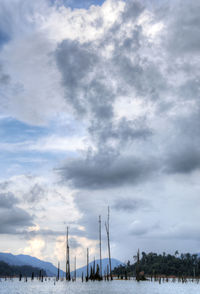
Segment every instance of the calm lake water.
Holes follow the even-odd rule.
[[[69,282],[61,281],[54,283],[53,278],[51,281],[47,281],[42,283],[36,280],[33,282],[29,281],[27,282],[15,280],[12,281],[8,280],[7,281],[1,280],[0,285],[0,294],[62,294],[75,294],[79,293],[100,294],[114,294],[112,293],[121,294],[183,294],[200,294],[200,284],[189,282],[183,284],[176,282],[175,283],[171,282],[159,284],[158,282],[152,282],[148,281],[144,282],[126,281],[118,281],[118,280],[110,282],[93,282],[83,283],[80,281],[74,282]]]

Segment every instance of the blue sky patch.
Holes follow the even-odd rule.
[[[101,6],[105,1],[106,0],[64,0],[58,1],[54,0],[50,0],[50,2],[54,5],[56,2],[58,6],[59,4],[64,5],[66,5],[64,6],[69,7],[73,9],[80,8],[88,9],[89,7],[93,5],[97,5]]]
[[[10,40],[10,39],[9,35],[4,32],[0,29],[0,48],[6,43]]]
[[[2,118],[4,119],[0,119],[0,140],[2,144],[2,142],[13,143],[21,142],[23,141],[41,137],[48,135],[49,131],[49,129],[45,127],[32,126],[19,121],[11,118]]]

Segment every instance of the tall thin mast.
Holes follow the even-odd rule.
[[[100,278],[102,278],[102,262],[101,247],[101,215],[99,215],[99,243],[100,257]]]
[[[109,226],[110,214],[110,210],[108,205],[108,214],[107,223],[105,223],[105,224],[107,235],[108,249],[109,259],[110,275],[111,280],[113,279],[112,276],[112,272],[111,261],[111,257],[110,242],[110,237]]]
[[[95,256],[94,259],[93,265],[93,269],[92,273],[93,271],[92,278],[93,279],[95,280],[96,269]]]
[[[66,240],[66,279],[67,281],[67,276],[68,270],[67,265],[68,261],[67,263],[68,255],[67,257],[68,252],[67,254],[68,240],[68,228],[67,226]]]
[[[58,267],[57,280],[59,280],[60,276],[60,262],[58,262]]]
[[[70,273],[70,261],[69,252],[69,248],[68,233],[68,227],[67,227],[66,242],[66,280],[70,281],[71,280]]]
[[[87,274],[86,281],[88,281],[89,277],[89,248],[87,248]]]
[[[74,266],[74,281],[76,281],[76,257],[75,255]]]

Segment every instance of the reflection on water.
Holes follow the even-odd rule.
[[[53,278],[49,281],[45,281],[42,283],[38,281],[32,281],[28,280],[28,282],[21,281],[15,280],[6,280],[1,279],[0,286],[0,293],[3,294],[55,294],[53,293],[66,294],[68,293],[73,294],[81,293],[98,294],[114,294],[112,293],[121,294],[162,294],[196,294],[200,293],[200,284],[196,283],[188,282],[183,284],[176,282],[160,283],[147,281],[138,283],[134,281],[119,281],[105,282],[107,281],[99,282],[93,282],[83,283],[80,281],[74,282],[67,282],[63,281],[55,282]]]

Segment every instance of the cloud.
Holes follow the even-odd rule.
[[[27,230],[21,233],[25,235],[25,237],[29,239],[37,236],[50,237],[66,236],[65,235],[64,229],[63,231],[56,231],[49,229],[39,229],[37,230]]]
[[[145,8],[145,6],[143,6],[141,2],[137,1],[134,1],[128,0],[126,4],[125,8],[122,15],[122,20],[126,22],[130,20],[131,22],[136,20],[141,14],[144,10]]]
[[[104,146],[109,146],[109,144],[114,145],[115,147],[120,145],[125,146],[129,143],[135,144],[134,143],[134,141],[148,139],[152,134],[150,128],[146,125],[145,118],[141,118],[133,120],[128,120],[124,117],[115,122],[108,122],[96,121],[98,122],[91,124],[93,125],[89,128],[89,132],[99,145]]]
[[[150,9],[148,5],[142,5],[136,1],[128,1],[120,12],[117,20],[105,30],[103,37],[83,42],[78,39],[74,41],[69,38],[61,43],[56,51],[58,67],[62,75],[66,102],[71,105],[75,112],[88,122],[88,131],[95,148],[95,152],[89,152],[74,160],[69,160],[60,170],[62,179],[76,188],[92,189],[109,188],[126,184],[148,181],[150,175],[172,172],[192,171],[198,168],[198,148],[191,148],[191,152],[187,149],[191,135],[181,131],[185,111],[189,112],[188,119],[194,121],[194,105],[198,104],[196,97],[199,96],[199,82],[197,78],[198,66],[195,62],[196,54],[192,47],[195,43],[195,39],[191,42],[185,41],[192,26],[198,27],[198,21],[196,16],[191,16],[188,11],[190,6],[193,11],[196,3],[187,1],[185,5],[178,5],[179,1],[173,4],[154,6]],[[137,111],[133,112],[133,118],[129,120],[125,117],[117,117],[115,110],[115,104],[124,97],[123,103],[139,100],[145,112],[140,119],[136,119]],[[191,44],[191,52],[181,42]],[[176,47],[178,34],[181,40]],[[179,50],[179,54],[174,55],[174,50]],[[177,151],[172,151],[175,144]],[[170,130],[166,131],[168,125],[170,125]],[[188,54],[194,54],[191,59]],[[185,34],[185,39],[180,37]],[[156,150],[159,143],[160,149]],[[183,21],[182,15],[186,16]],[[188,70],[193,67],[194,71]],[[174,140],[173,134],[177,135]],[[112,1],[108,1],[112,6]],[[163,140],[161,144],[158,140]],[[178,147],[180,143],[183,147]]]
[[[26,243],[28,243],[27,247],[24,248],[24,254],[28,254],[29,255],[34,256],[40,259],[43,259],[44,255],[44,252],[47,246],[46,242],[45,241],[42,237],[37,237],[33,238]]]
[[[29,3],[22,0],[13,0],[9,2],[2,0],[0,6],[0,24],[2,32],[2,37],[0,42],[5,45],[1,47],[1,63],[6,74],[0,75],[1,85],[4,81],[4,86],[2,98],[0,105],[1,112],[25,122],[36,125],[45,125],[49,119],[49,114],[54,112],[58,106],[55,100],[55,92],[59,97],[59,91],[60,87],[58,85],[59,75],[56,71],[49,53],[55,48],[51,41],[46,38],[44,33],[40,28],[40,17],[45,11],[48,15],[49,10],[48,1]],[[47,99],[49,102],[49,108],[46,104]],[[43,107],[43,115],[41,112],[40,107]],[[35,104],[31,103],[34,99]],[[13,101],[13,95],[15,98]]]
[[[3,71],[3,67],[4,66],[0,65],[0,85],[1,87],[7,85],[8,84],[10,80],[10,76],[9,75],[4,73]]]
[[[39,177],[22,175],[11,178],[4,182],[1,182],[0,207],[2,218],[2,233],[7,230],[8,234],[19,235],[28,239],[39,235],[54,239],[58,236],[65,235],[65,223],[69,224],[71,222],[73,223],[78,217],[78,213],[73,201],[72,193],[67,188],[57,184],[54,178],[52,182],[44,177]],[[51,220],[49,220],[49,215],[51,215]]]
[[[191,146],[190,145],[188,149],[187,146],[184,146],[184,147],[180,149],[173,153],[170,153],[167,163],[167,171],[170,173],[181,173],[185,174],[190,173],[198,169],[200,169],[200,150],[198,149],[196,149]]]
[[[43,187],[38,184],[35,184],[30,190],[27,196],[25,193],[24,198],[25,199],[29,201],[29,202],[33,202],[33,203],[38,201],[46,196],[45,193],[45,191]]]
[[[104,153],[102,149],[102,153],[93,156],[89,154],[86,158],[73,160],[68,162],[64,167],[58,170],[62,176],[62,179],[67,181],[74,186],[79,188],[96,189],[103,189],[108,188],[115,187],[127,184],[136,184],[141,181],[147,178],[155,168],[156,164],[153,159],[147,161],[140,159],[132,157],[124,157],[113,154],[112,149],[110,153]]]
[[[134,236],[141,237],[147,237],[147,236],[152,234],[159,229],[159,224],[150,224],[142,223],[138,221],[137,221],[132,224],[131,224],[129,232],[131,234]]]
[[[42,171],[36,170],[37,177],[17,176],[8,183],[8,179],[1,185],[2,193],[1,206],[7,229],[11,232],[11,223],[15,220],[18,224],[13,230],[13,235],[22,231],[27,234],[27,238],[45,236],[51,244],[59,237],[63,240],[63,226],[70,224],[73,238],[85,238],[84,245],[93,244],[98,238],[98,215],[102,214],[102,221],[106,219],[107,205],[111,206],[112,252],[117,255],[133,255],[132,251],[140,247],[160,249],[187,246],[176,238],[163,240],[163,235],[170,236],[183,233],[183,228],[174,229],[184,219],[191,223],[185,232],[185,236],[196,235],[194,229],[190,235],[189,230],[199,219],[198,208],[200,155],[199,144],[199,98],[200,72],[198,51],[199,47],[199,3],[195,1],[122,1],[108,0],[101,6],[92,6],[88,10],[71,9],[66,5],[37,1],[32,2],[16,0],[11,2],[5,1],[1,2],[0,9],[3,13],[1,20],[0,59],[1,113],[36,126],[47,126],[55,131],[41,135],[42,129],[38,129],[39,137],[29,135],[22,141],[1,140],[0,150],[11,152],[15,149],[22,156],[27,151],[33,154],[40,152],[41,158],[51,152],[54,156],[59,154],[59,164],[55,159],[56,175],[50,174],[43,160]],[[58,127],[53,129],[52,125],[58,121],[60,116],[71,119],[69,127],[64,125],[65,131],[61,132]],[[40,228],[37,232],[25,226],[33,223],[32,214],[34,213],[34,224],[40,224]],[[76,129],[74,133],[66,134],[76,124],[81,126],[81,131]],[[13,219],[6,219],[6,211],[13,211]],[[192,250],[197,247],[188,239],[187,245]],[[5,10],[9,16],[10,23],[5,22]],[[42,245],[50,256],[53,251]]]
[[[187,0],[183,3],[180,1],[176,1],[175,5],[172,4],[171,9],[169,12],[170,17],[169,18],[169,24],[167,33],[167,39],[170,52],[176,55],[176,57],[181,57],[182,53],[183,55],[194,54],[198,54],[200,44],[200,40],[198,32],[198,28],[200,24],[199,17],[198,17],[200,10],[200,4],[194,0],[191,1]]]
[[[14,206],[14,205],[18,203],[18,201],[16,197],[11,193],[1,193],[0,196],[0,208],[10,208]]]
[[[112,110],[110,98],[112,99],[112,91],[105,82],[104,77],[103,66],[102,62],[104,63],[100,55],[96,54],[96,49],[93,43],[80,44],[78,41],[65,40],[58,46],[56,53],[57,64],[62,74],[63,82],[66,94],[66,98],[68,102],[79,115],[83,115],[90,114],[99,117],[109,118],[112,114]]]
[[[18,232],[21,228],[27,227],[33,225],[33,220],[31,216],[24,210],[19,208],[11,208],[13,209],[1,210],[1,228],[0,230],[1,234],[14,234]]]
[[[138,210],[142,210],[149,206],[149,205],[148,201],[144,201],[143,199],[139,199],[125,198],[126,197],[116,200],[112,207],[116,210],[119,211],[123,211],[132,213]]]
[[[0,143],[0,150],[5,152],[16,153],[20,152],[23,154],[24,152],[28,152],[49,153],[57,153],[75,152],[87,149],[87,139],[84,135],[83,137],[79,136],[73,136],[67,137],[54,135],[51,135],[43,137],[33,140],[22,140],[19,142],[5,142]]]
[[[6,194],[1,193],[0,196],[0,224],[1,222],[0,230],[0,234],[16,234],[23,230],[23,229],[33,225],[33,217],[27,212],[23,209],[18,207],[17,205],[19,202],[17,198],[11,193],[4,193]]]

